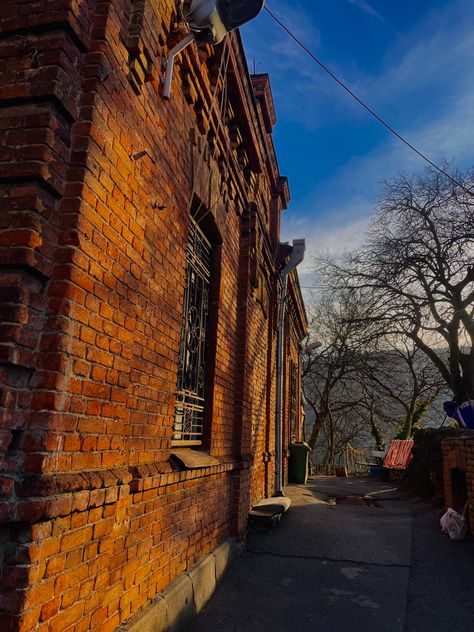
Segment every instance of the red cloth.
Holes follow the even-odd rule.
[[[414,444],[414,440],[392,440],[384,460],[384,467],[394,469],[406,469],[412,458],[412,448]]]

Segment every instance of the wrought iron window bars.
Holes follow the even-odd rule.
[[[206,359],[206,341],[209,301],[209,292],[211,273],[211,245],[193,218],[190,218],[186,268],[186,277],[178,368],[178,374],[173,441],[191,444],[202,442],[204,416]]]

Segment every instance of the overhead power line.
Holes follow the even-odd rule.
[[[270,16],[311,58],[315,62],[342,88],[385,128],[415,153],[440,173],[445,176],[456,185],[462,188],[466,193],[471,194],[472,192],[435,163],[407,140],[391,126],[367,104],[360,98],[342,81],[322,62],[318,59],[296,35],[266,6],[264,8]]]

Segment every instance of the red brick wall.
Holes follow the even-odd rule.
[[[467,513],[471,530],[474,528],[474,437],[462,437],[458,438],[451,438],[442,440],[443,464],[444,494],[446,508],[451,507],[462,513],[463,509],[459,504],[459,499],[464,495],[457,490],[453,489],[453,470],[459,470],[465,473],[467,498],[468,502]]]
[[[1,399],[0,554],[1,564],[0,629],[29,631],[112,630],[231,533],[243,537],[249,506],[273,490],[276,328],[279,216],[288,198],[286,182],[279,174],[263,103],[255,101],[237,35],[230,38],[229,94],[233,118],[227,127],[209,109],[222,49],[191,49],[179,59],[170,103],[161,100],[159,81],[162,58],[174,42],[173,1],[94,0],[4,1],[0,7],[0,356]],[[212,400],[212,426],[207,449],[221,464],[205,470],[173,471],[169,463],[177,372],[189,208],[192,194],[209,212],[220,246],[221,271],[216,292],[216,346]],[[206,133],[212,127],[218,150],[211,150]]]

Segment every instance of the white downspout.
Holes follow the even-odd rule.
[[[176,46],[169,51],[167,60],[166,65],[166,71],[164,83],[163,91],[162,95],[164,99],[169,100],[171,93],[171,87],[173,75],[174,65],[175,58],[186,48],[194,41],[194,35],[191,33],[184,37]]]
[[[293,240],[293,251],[290,259],[281,273],[282,287],[282,291],[279,312],[278,339],[277,346],[277,396],[276,411],[275,442],[275,496],[283,496],[282,485],[283,487],[282,428],[283,386],[283,352],[285,309],[287,294],[287,288],[288,274],[303,261],[305,252],[305,239]]]

